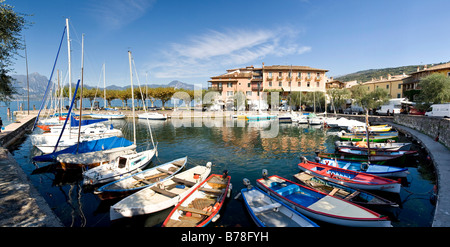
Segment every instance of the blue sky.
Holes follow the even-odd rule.
[[[233,0],[59,0],[6,0],[7,4],[14,6],[16,12],[34,15],[25,18],[33,24],[24,31],[28,52],[29,73],[37,72],[49,78],[65,23],[65,18],[70,18],[70,34],[72,41],[72,60],[73,82],[80,77],[81,59],[81,36],[85,34],[84,82],[92,87],[103,82],[101,78],[102,64],[106,64],[106,84],[122,86],[129,84],[128,50],[132,51],[140,83],[166,84],[174,80],[206,86],[210,77],[225,73],[227,69],[253,65],[259,67],[264,63],[268,65],[301,65],[330,70],[327,76],[338,76],[362,70],[418,64],[445,62],[450,61],[450,14],[450,0],[419,1],[415,0],[368,1],[354,0],[261,0],[255,1]],[[65,40],[62,48],[57,67],[63,74],[67,74],[67,44]],[[18,57],[14,66],[16,74],[25,74],[25,59]]]

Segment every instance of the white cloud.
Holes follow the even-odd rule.
[[[158,78],[180,78],[213,76],[222,73],[227,69],[233,68],[244,65],[250,65],[253,63],[260,63],[262,59],[271,56],[283,57],[289,55],[298,55],[310,51],[312,47],[299,45],[296,41],[299,32],[289,28],[283,28],[276,30],[268,30],[262,29],[258,30],[230,29],[220,32],[215,30],[211,30],[199,35],[188,38],[185,42],[179,43],[173,43],[164,51],[158,57],[159,61],[147,64],[147,69],[153,71],[153,75]]]
[[[114,29],[118,29],[129,24],[143,16],[154,4],[157,0],[106,0],[100,1],[96,0],[91,2],[88,12],[100,23],[107,28]]]

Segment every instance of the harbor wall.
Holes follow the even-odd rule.
[[[404,115],[400,114],[394,116],[394,123],[395,123],[414,129],[423,133],[435,140],[437,139],[439,142],[449,149],[450,149],[450,119],[431,117],[424,116]]]

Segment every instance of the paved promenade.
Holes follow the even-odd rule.
[[[438,190],[438,194],[434,218],[432,225],[434,227],[450,227],[450,183],[448,182],[450,177],[450,150],[440,143],[435,141],[430,137],[420,132],[415,130],[398,124],[390,123],[401,131],[408,133],[415,139],[421,142],[426,149],[433,161],[437,175]]]
[[[6,148],[0,146],[0,227],[59,227],[63,226],[59,219],[55,215],[45,200],[34,187],[20,166]],[[0,142],[5,145],[11,144],[25,133],[30,124],[34,123],[34,116],[28,116],[19,120],[20,122],[9,124],[0,134]]]

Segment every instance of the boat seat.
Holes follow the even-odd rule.
[[[186,180],[175,177],[172,178],[172,179],[174,182],[183,184],[190,187],[194,186],[197,183]]]
[[[201,188],[198,190],[209,193],[221,194],[223,193],[223,189],[206,188],[203,187],[204,188]]]
[[[157,167],[156,169],[160,172],[170,174],[174,173],[167,170]]]
[[[149,188],[158,193],[172,198],[178,196],[178,194],[173,193],[163,189],[161,189],[155,186]]]
[[[281,195],[282,196],[284,196],[292,194],[299,191],[299,187],[297,185],[293,184],[290,185],[285,187],[284,187],[275,191],[277,193]]]
[[[212,212],[210,211],[204,211],[202,210],[189,207],[179,206],[178,209],[183,211],[188,212],[195,213],[208,216],[212,214]]]
[[[274,204],[270,204],[254,208],[253,207],[253,212],[256,214],[260,214],[270,210],[272,210],[276,208],[278,208],[282,206],[280,203],[272,203]]]

